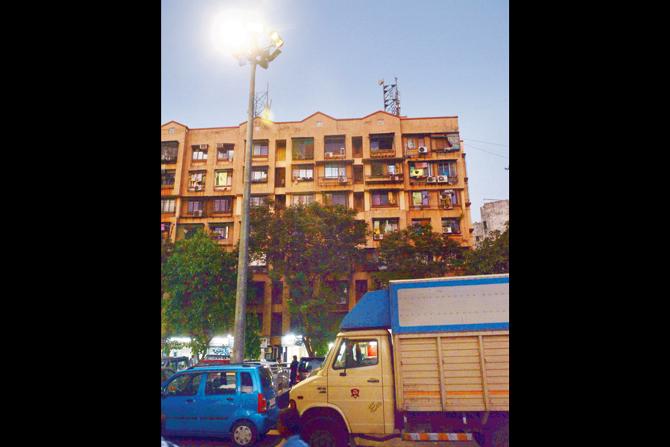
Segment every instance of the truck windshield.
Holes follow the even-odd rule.
[[[342,343],[334,362],[333,369],[345,369],[377,365],[378,361],[378,345],[377,340],[345,340]]]

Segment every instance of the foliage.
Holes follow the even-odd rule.
[[[379,271],[372,274],[379,287],[387,287],[389,280],[438,277],[445,276],[450,273],[458,273],[462,265],[466,249],[457,242],[440,233],[434,233],[430,225],[415,225],[403,230],[387,234],[381,241],[378,256],[378,265]]]
[[[509,223],[506,223],[505,229],[502,233],[498,231],[494,231],[490,236],[483,240],[477,248],[467,253],[465,259],[465,273],[470,275],[493,274],[509,273]]]
[[[191,347],[194,353],[200,356],[205,354],[209,343],[215,334],[227,331],[232,325],[234,317],[237,257],[236,253],[227,253],[203,232],[199,230],[191,238],[178,241],[175,245],[172,254],[165,260],[162,270],[162,281],[164,289],[162,313],[166,328],[173,332],[177,331],[188,334],[192,340]]]
[[[244,359],[251,360],[255,360],[259,359],[261,353],[260,346],[260,329],[257,318],[251,314],[247,314],[245,320],[245,352]]]
[[[327,285],[326,281],[339,279],[346,280],[350,279],[353,263],[363,259],[359,246],[365,243],[367,229],[366,222],[355,220],[356,212],[341,206],[325,207],[315,202],[306,206],[293,206],[282,210],[272,211],[268,205],[251,209],[250,260],[258,259],[264,256],[271,267],[269,274],[273,280],[283,279],[290,292],[288,306],[293,327],[302,331],[306,349],[310,355],[332,340],[336,320],[331,312],[337,305],[337,294]]]

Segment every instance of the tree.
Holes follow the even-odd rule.
[[[466,249],[457,242],[440,233],[433,233],[431,225],[414,225],[403,230],[387,234],[381,241],[378,256],[378,272],[373,273],[373,277],[383,287],[387,287],[389,280],[420,278],[427,278],[444,276],[449,273],[458,272],[463,261],[464,253]]]
[[[505,229],[502,233],[498,231],[493,231],[491,235],[482,241],[480,246],[466,254],[464,266],[466,274],[475,275],[509,273],[509,223],[506,223]]]
[[[244,358],[250,360],[257,360],[260,356],[260,330],[258,321],[252,314],[247,314],[245,321],[245,353]]]
[[[191,349],[199,356],[204,355],[211,340],[216,333],[224,332],[232,326],[235,303],[237,253],[227,253],[203,232],[199,229],[191,238],[178,241],[175,245],[172,254],[165,260],[162,273],[164,291],[163,298],[163,316],[166,326],[174,331],[183,331],[191,337]]]
[[[362,259],[360,246],[365,244],[367,229],[366,222],[355,220],[356,212],[341,206],[325,207],[316,202],[306,206],[293,206],[283,210],[272,211],[269,205],[253,208],[251,212],[250,259],[264,258],[270,267],[269,275],[274,281],[282,279],[290,291],[288,306],[293,328],[302,330],[305,347],[311,357],[318,352],[324,352],[339,323],[331,311],[337,306],[338,295],[336,289],[329,281],[350,279],[354,262]]]

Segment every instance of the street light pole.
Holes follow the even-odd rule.
[[[251,68],[248,107],[247,131],[244,164],[244,178],[242,207],[241,211],[242,215],[240,234],[236,296],[234,336],[233,363],[240,363],[244,360],[245,340],[246,302],[249,263],[248,259],[249,217],[250,195],[252,171],[252,149],[253,139],[256,61],[250,61]]]

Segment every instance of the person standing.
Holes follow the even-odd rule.
[[[296,382],[299,363],[296,355],[293,355],[293,360],[290,365],[290,384],[291,386],[295,385]]]

